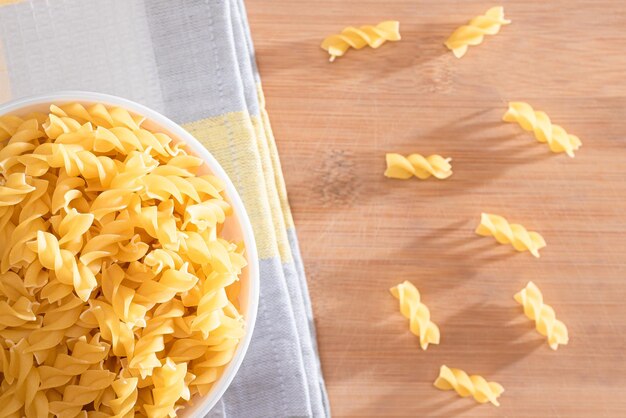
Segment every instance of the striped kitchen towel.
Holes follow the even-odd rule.
[[[227,172],[242,197],[253,225],[261,261],[261,295],[257,324],[249,351],[237,376],[223,398],[208,416],[215,417],[321,417],[330,415],[318,356],[310,302],[276,147],[267,116],[244,7],[241,0],[69,0],[55,1],[37,0],[4,2],[0,0],[0,103],[16,98],[62,90],[86,90],[118,95],[149,106],[181,124],[209,149]]]

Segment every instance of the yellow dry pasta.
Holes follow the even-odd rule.
[[[482,213],[480,223],[475,232],[481,236],[493,236],[499,244],[510,244],[518,251],[529,251],[534,257],[540,258],[539,250],[547,245],[544,239],[539,233],[533,231],[529,231],[521,225],[517,224],[510,224],[504,217],[497,215]]]
[[[222,238],[222,230],[232,213],[221,180],[207,173],[202,160],[187,153],[185,147],[164,134],[142,128],[143,117],[99,104],[88,106],[74,103],[52,106],[48,114],[24,118],[10,115],[0,116],[0,242],[0,369],[0,416],[16,417],[137,416],[159,417],[174,416],[194,394],[205,395],[227,366],[245,333],[244,322],[238,308],[238,281],[246,262],[242,245]]]
[[[540,290],[533,282],[529,282],[526,287],[516,294],[515,293],[514,299],[523,306],[525,315],[536,323],[536,330],[542,335],[547,337],[549,345],[553,350],[557,350],[559,345],[566,345],[569,340],[567,328],[564,323],[556,319],[555,313],[552,307],[543,303],[543,296]]]
[[[512,22],[504,18],[504,11],[502,6],[491,7],[484,15],[478,16],[474,18],[466,25],[461,26],[452,33],[445,43],[445,46],[450,49],[457,58],[464,56],[469,46],[474,46],[482,43],[485,35],[496,35],[500,30],[501,26],[510,24]]]
[[[321,48],[327,51],[330,55],[330,61],[333,62],[336,58],[344,55],[349,48],[360,49],[366,46],[373,48],[377,48],[387,41],[398,41],[402,38],[399,32],[399,21],[384,21],[375,26],[347,27],[341,33],[328,36],[321,44]]]
[[[439,155],[433,155],[425,157],[419,154],[411,154],[407,157],[394,153],[386,153],[386,160],[387,167],[384,176],[397,179],[408,179],[414,176],[420,179],[426,179],[432,176],[438,179],[446,179],[452,175],[451,158],[445,158]]]
[[[472,396],[478,403],[485,403],[489,402],[496,406],[500,405],[498,399],[505,389],[499,384],[495,382],[489,382],[481,376],[477,375],[469,375],[462,370],[448,367],[442,364],[438,378],[434,381],[434,386],[442,390],[454,390],[462,397],[467,397]]]
[[[421,349],[426,350],[429,344],[439,344],[440,340],[440,332],[438,326],[431,321],[429,309],[421,302],[421,297],[419,291],[410,281],[405,281],[390,289],[391,294],[399,301],[400,310],[403,316],[410,320],[410,329],[413,334],[419,338]]]
[[[576,136],[568,133],[560,126],[552,123],[546,112],[536,111],[528,104],[523,102],[510,102],[507,112],[503,116],[503,121],[517,123],[526,131],[532,132],[538,142],[547,143],[551,151],[557,153],[565,152],[570,157],[574,157],[574,151],[578,150],[582,145],[581,140]]]

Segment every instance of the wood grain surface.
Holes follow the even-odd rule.
[[[442,44],[453,29],[496,4],[484,1],[364,0],[359,1],[247,0],[247,5],[270,116],[278,143],[309,282],[316,321],[320,352],[334,416],[508,417],[626,417],[626,163],[626,3],[619,1],[516,0],[504,2],[505,15],[514,22],[458,60]],[[516,125],[500,122],[510,100],[525,100],[584,141],[575,158],[553,153]],[[374,50],[351,51],[331,65],[319,44],[324,37],[349,25],[373,24],[386,19],[399,19],[403,40]],[[417,285],[442,334],[441,344],[422,352],[387,288],[407,278]],[[499,214],[542,233],[548,244],[539,260],[473,234],[482,211]],[[570,344],[553,352],[512,298],[531,279],[570,330]],[[383,177],[385,152],[439,154],[453,158],[454,175],[446,181],[392,180]],[[500,408],[476,403],[432,387],[442,363],[484,376],[505,386]]]

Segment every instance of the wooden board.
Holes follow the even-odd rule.
[[[314,306],[321,356],[333,413],[338,416],[519,417],[623,417],[626,413],[626,303],[626,57],[626,3],[618,1],[515,0],[504,3],[506,15],[514,22],[458,60],[441,44],[457,26],[495,4],[483,1],[418,0],[358,1],[248,0],[247,5],[270,115],[281,155]],[[517,126],[500,122],[509,100],[527,101],[584,141],[575,159],[552,153]],[[319,41],[346,26],[375,23],[388,19],[400,19],[403,41],[373,50],[352,51],[330,65]],[[535,281],[570,331],[571,343],[554,353],[534,330],[512,298],[530,280]],[[416,283],[442,332],[441,344],[422,352],[387,289],[405,278]],[[539,260],[473,234],[482,211],[500,214],[543,234],[548,243]],[[454,175],[446,181],[396,181],[383,178],[385,152],[439,154],[453,158]],[[506,388],[500,409],[434,389],[432,384],[442,363],[500,382]]]

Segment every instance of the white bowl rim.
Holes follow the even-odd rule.
[[[200,398],[202,403],[194,412],[197,417],[203,417],[216,405],[232,382],[239,369],[249,347],[257,317],[260,290],[259,263],[257,249],[251,222],[240,197],[229,177],[214,156],[194,137],[179,125],[162,114],[134,101],[120,97],[103,93],[75,90],[62,91],[20,98],[0,104],[0,115],[14,112],[26,107],[44,104],[53,104],[60,101],[69,102],[73,101],[99,103],[122,107],[146,118],[165,128],[177,138],[190,146],[195,154],[204,160],[213,174],[225,182],[226,193],[233,207],[235,214],[243,235],[248,263],[248,277],[249,285],[247,313],[245,317],[246,323],[246,334],[237,347],[235,354],[216,383],[204,398]]]

